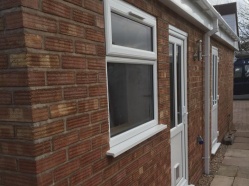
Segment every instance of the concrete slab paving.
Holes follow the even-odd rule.
[[[235,177],[237,174],[238,168],[237,166],[221,165],[217,173],[218,175],[230,177]]]
[[[234,101],[233,104],[234,108],[233,113],[233,126],[236,130],[234,143],[230,146],[228,148],[226,152],[222,163],[211,184],[211,186],[249,186],[249,100],[245,100],[241,101]]]
[[[235,136],[234,143],[249,143],[249,138],[245,137],[241,137],[237,136],[236,138]]]
[[[239,177],[249,179],[249,167],[240,167],[238,168],[237,177]]]
[[[249,179],[242,178],[236,177],[234,181],[233,186],[249,186]]]
[[[232,186],[234,181],[234,177],[229,177],[217,175],[216,174],[210,186]]]
[[[235,134],[235,136],[244,137],[248,137],[249,139],[249,132],[247,131],[237,131]]]
[[[245,158],[249,158],[249,150],[244,150],[238,149],[228,148],[225,154],[225,157],[236,157]]]
[[[232,143],[234,144],[228,147],[231,149],[236,149],[249,150],[249,143]]]
[[[230,165],[242,167],[249,167],[249,158],[245,158],[231,157],[224,157],[222,164],[226,165]]]

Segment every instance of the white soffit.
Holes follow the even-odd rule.
[[[231,46],[236,49],[238,49],[238,45],[236,44],[239,39],[238,37],[229,26],[221,16],[209,2],[208,0],[158,0],[168,7],[172,9],[180,15],[198,27],[205,31],[208,31],[213,29],[213,21],[214,19],[218,19],[219,25],[219,32],[215,34],[215,37],[220,39],[227,43]]]

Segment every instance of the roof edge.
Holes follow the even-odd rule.
[[[210,4],[208,0],[183,0],[185,1],[179,0],[158,0],[166,6],[174,10],[180,15],[195,25],[199,28],[207,32],[208,31],[212,30],[214,28],[213,21],[214,19],[218,19],[218,22],[220,29],[219,33],[216,34],[216,37],[218,37],[224,42],[228,44],[234,48],[234,49],[238,50],[238,44],[239,38],[230,27],[214,7]]]

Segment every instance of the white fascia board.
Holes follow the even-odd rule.
[[[213,24],[212,26],[213,21],[208,15],[203,13],[203,9],[201,7],[197,6],[197,4],[192,1],[188,0],[158,0],[161,2],[165,5],[170,8],[189,21],[202,29],[208,31],[208,30],[212,30],[213,26]]]
[[[221,29],[220,27],[219,32],[215,33],[214,38],[217,38],[219,41],[219,39],[223,41],[224,43],[224,41],[229,45],[235,49],[238,50],[238,41],[237,41],[229,35],[228,34],[222,27]]]
[[[209,15],[215,19],[218,19],[219,21],[219,26],[223,28],[230,36],[231,37],[235,39],[233,40],[237,40],[239,39],[237,35],[235,33],[230,27],[228,24],[223,18],[220,14],[213,6],[213,5],[210,4],[208,0],[194,0],[194,2],[195,2],[204,9],[205,9],[209,10],[207,11]]]
[[[239,39],[238,37],[229,26],[221,16],[215,9],[208,1],[209,0],[195,0],[189,1],[191,0],[158,0],[161,2],[165,5],[170,8],[189,21],[198,27],[205,31],[209,31],[213,29],[214,28],[213,21],[214,19],[218,19],[220,32],[219,32],[215,35],[217,39],[217,37],[237,50],[238,49],[238,45],[237,43]]]

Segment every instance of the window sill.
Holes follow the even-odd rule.
[[[110,148],[111,149],[107,151],[106,155],[109,156],[116,157],[130,149],[142,142],[146,140],[156,134],[162,131],[167,128],[167,125],[159,124],[161,125],[157,125],[137,135],[121,143]]]

